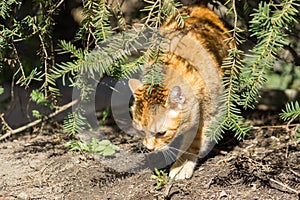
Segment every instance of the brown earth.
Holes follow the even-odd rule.
[[[201,161],[192,179],[180,181],[171,181],[160,189],[156,189],[156,180],[151,179],[152,171],[131,172],[127,170],[132,161],[139,162],[139,155],[144,155],[140,149],[140,140],[136,137],[127,135],[119,131],[112,126],[106,125],[103,130],[114,144],[118,145],[122,149],[113,157],[108,158],[81,152],[72,152],[64,145],[70,138],[63,132],[60,124],[54,123],[49,123],[4,142],[0,143],[0,200],[23,199],[86,199],[104,200],[151,199],[170,199],[175,200],[184,199],[188,200],[193,199],[248,199],[285,199],[294,200],[299,199],[300,185],[300,147],[298,142],[293,138],[293,134],[284,127],[263,126],[261,125],[283,124],[277,120],[277,116],[268,113],[256,112],[248,117],[255,127],[243,142],[225,139],[219,143],[205,160]],[[125,152],[136,152],[131,156],[127,156]]]

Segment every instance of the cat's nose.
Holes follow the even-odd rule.
[[[151,146],[152,147],[146,146],[149,151],[154,151],[155,148]]]
[[[144,147],[145,145],[146,147],[149,151],[154,151],[155,148],[154,145],[151,144],[151,143],[144,139],[143,143]]]
[[[149,151],[154,151],[155,147],[153,145],[145,144],[144,144]]]

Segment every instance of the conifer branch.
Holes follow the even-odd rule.
[[[177,8],[182,6],[183,5],[173,0],[145,0],[146,3],[151,4],[147,6],[141,10],[149,13],[148,14],[143,20],[144,22],[144,26],[151,27],[157,29],[158,29],[167,18],[174,18],[177,22],[179,27],[183,27],[184,25],[184,15],[183,17]]]
[[[229,10],[232,10],[234,15],[234,27],[230,32],[232,36],[226,41],[232,46],[228,53],[228,57],[223,60],[222,68],[225,70],[223,82],[225,90],[220,100],[222,104],[219,110],[218,115],[214,117],[214,122],[212,122],[208,128],[207,135],[211,136],[216,142],[221,139],[223,134],[225,130],[231,130],[235,131],[235,135],[238,139],[242,139],[247,133],[250,129],[249,123],[244,121],[244,119],[241,115],[241,110],[236,106],[240,104],[239,99],[238,91],[239,85],[239,74],[243,66],[241,62],[241,57],[243,56],[243,52],[240,50],[238,50],[238,46],[242,41],[239,34],[243,31],[237,27],[237,20],[238,16],[236,11],[235,0],[232,0],[232,8]]]
[[[0,17],[2,17],[4,19],[9,16],[9,12],[12,10],[13,6],[13,4],[18,4],[20,3],[16,0],[12,0],[8,1],[1,1],[0,4]]]
[[[300,116],[300,106],[298,102],[299,101],[295,101],[295,102],[286,103],[284,111],[283,109],[281,114],[280,112],[280,118],[286,121],[289,120],[291,122],[293,121]]]
[[[253,36],[258,39],[258,43],[251,51],[252,54],[247,56],[247,57],[243,62],[245,66],[243,69],[241,76],[243,83],[241,88],[243,91],[241,95],[241,103],[244,108],[254,108],[254,102],[257,98],[259,89],[263,86],[266,81],[266,72],[272,68],[277,58],[278,53],[281,48],[288,43],[287,34],[284,30],[288,31],[289,27],[296,22],[295,17],[298,11],[295,7],[300,5],[298,0],[286,0],[279,4],[261,2],[258,9],[256,9],[254,14],[252,14],[253,19],[250,22],[250,30]],[[274,10],[271,8],[278,8]]]

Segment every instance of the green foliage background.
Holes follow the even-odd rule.
[[[174,17],[180,26],[184,26],[184,16],[180,15],[178,9],[183,5],[173,0],[145,0],[145,6],[136,11],[135,18],[130,20],[126,19],[120,4],[109,4],[104,0],[83,0],[81,5],[82,9],[82,19],[79,26],[71,37],[64,35],[59,25],[64,18],[69,0],[39,0],[25,1],[10,0],[0,2],[0,58],[1,82],[10,81],[25,87],[31,87],[32,82],[39,83],[40,87],[30,95],[35,102],[43,102],[56,110],[55,103],[60,92],[57,88],[57,80],[62,80],[63,84],[79,88],[81,92],[81,102],[87,102],[92,86],[90,80],[99,79],[105,75],[109,75],[118,78],[127,77],[143,68],[146,73],[143,82],[152,86],[161,84],[162,76],[159,63],[159,56],[162,51],[159,44],[164,41],[158,41],[154,31],[169,17]],[[225,130],[233,130],[239,139],[244,137],[251,128],[242,116],[242,109],[254,108],[256,100],[259,95],[259,90],[265,86],[266,82],[270,85],[277,80],[278,76],[286,78],[286,87],[298,87],[300,73],[298,68],[299,64],[299,37],[295,27],[299,19],[299,0],[266,1],[241,1],[229,0],[227,1],[207,1],[215,8],[225,10],[230,18],[226,21],[231,28],[233,47],[228,53],[228,57],[223,64],[226,75],[224,82],[226,89],[221,99],[224,103],[216,122],[211,125],[209,133],[216,140],[220,139]],[[69,114],[64,123],[65,131],[71,134],[76,134],[89,126],[80,104],[77,110]],[[292,119],[284,115],[299,112],[299,104],[289,104],[282,116],[287,120]],[[295,57],[291,62],[280,56],[281,52],[289,52]],[[248,41],[253,43],[252,47],[245,52],[238,48]],[[135,31],[137,26],[145,30],[154,30],[150,38],[142,31]],[[23,51],[26,45],[35,47],[33,51],[29,51],[32,55],[28,55]],[[137,50],[140,45],[148,46],[142,53]],[[145,65],[149,59],[158,61],[150,65]],[[280,70],[273,70],[278,63],[282,64]]]

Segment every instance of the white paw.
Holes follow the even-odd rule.
[[[196,163],[192,161],[187,161],[181,165],[178,165],[178,163],[175,163],[172,167],[169,174],[170,179],[178,180],[183,179],[188,179],[192,177]]]

